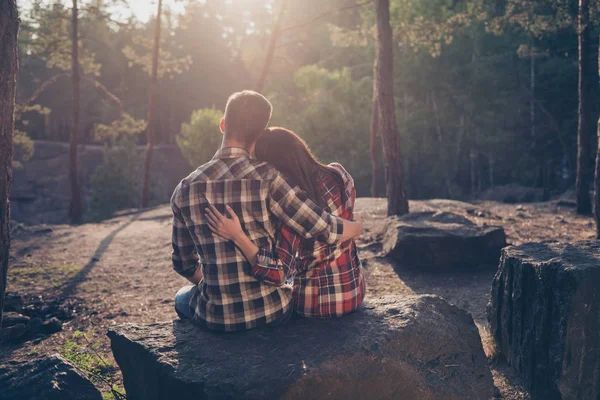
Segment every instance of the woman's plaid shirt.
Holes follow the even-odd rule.
[[[326,317],[339,316],[356,310],[362,303],[366,290],[366,283],[354,240],[333,245],[324,241],[306,240],[284,223],[281,227],[277,240],[277,252],[273,253],[268,247],[259,249],[257,264],[253,268],[252,272],[255,277],[276,286],[283,285],[289,277],[293,277],[293,297],[295,312],[306,317]],[[356,193],[351,175],[338,162],[328,165],[339,173],[344,183],[344,187],[340,187],[339,183],[329,175],[321,174],[317,177],[322,198],[329,206],[325,209],[332,214],[348,220],[352,220]]]
[[[203,280],[199,283],[189,305],[194,309],[194,318],[204,320],[209,328],[216,330],[233,331],[255,328],[273,321],[291,308],[291,288],[284,286],[275,287],[258,280],[252,275],[252,267],[241,252],[232,242],[212,233],[205,215],[205,210],[211,203],[223,214],[225,205],[230,205],[239,217],[245,232],[258,247],[275,249],[276,228],[280,220],[305,238],[318,238],[332,244],[340,240],[343,232],[342,221],[326,212],[309,200],[303,192],[291,188],[276,169],[269,164],[252,159],[246,150],[238,148],[222,148],[211,161],[203,165],[183,180],[175,190],[171,200],[173,215],[173,249],[172,258],[174,270],[184,277],[191,277],[202,267]]]

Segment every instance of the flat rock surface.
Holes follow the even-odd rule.
[[[448,212],[423,211],[409,214],[399,218],[395,217],[389,218],[384,232],[383,243],[383,249],[384,253],[391,256],[401,264],[409,266],[445,269],[455,267],[475,266],[481,264],[497,262],[501,250],[506,244],[506,236],[502,227],[494,226],[479,226],[464,216]]]
[[[493,281],[491,299],[488,311],[491,332],[503,357],[521,375],[533,394],[542,399],[600,399],[600,294],[600,241],[585,241],[568,244],[556,242],[534,243],[504,249],[499,269]]]
[[[71,364],[59,355],[52,355],[48,357],[32,359],[28,362],[20,362],[14,361],[0,364],[0,399],[7,400],[102,400],[102,396],[98,389]]]
[[[298,319],[277,330],[258,330],[234,334],[218,334],[201,331],[189,322],[175,321],[171,323],[119,326],[109,331],[114,355],[122,370],[128,398],[145,400],[180,398],[193,394],[197,398],[211,398],[360,399],[370,398],[385,399],[409,398],[414,399],[490,399],[493,394],[493,381],[476,327],[470,315],[436,296],[387,296],[369,301],[361,310],[342,318],[330,320]]]

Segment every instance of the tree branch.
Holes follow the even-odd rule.
[[[20,105],[20,109],[28,106],[32,103],[45,91],[52,85],[62,78],[66,78],[72,75],[69,73],[62,73],[52,77],[46,81],[36,90],[32,96],[27,99]],[[123,106],[121,100],[107,88],[101,83],[93,78],[85,77],[84,79],[92,84],[96,88],[102,92],[107,98],[116,104],[119,108],[122,115],[124,112]]]
[[[120,99],[103,85],[103,84],[93,78],[85,77],[84,79],[92,84],[96,88],[103,92],[107,98],[113,102],[119,107],[121,116],[123,113],[124,115],[124,111],[122,103]]]
[[[363,2],[355,4],[342,7],[325,12],[309,20],[302,23],[284,28],[280,30],[280,33],[285,33],[289,31],[303,28],[312,24],[317,21],[326,17],[330,15],[340,13],[340,12],[356,8],[362,7],[366,5],[374,3],[374,0],[368,0]]]
[[[61,78],[65,77],[70,77],[70,73],[62,73],[52,77],[46,81],[36,90],[32,96],[27,99],[21,104],[20,108],[27,107],[33,102],[50,86],[57,82]]]

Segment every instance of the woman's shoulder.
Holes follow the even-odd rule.
[[[331,168],[335,170],[339,173],[343,180],[346,186],[350,185],[354,186],[354,181],[351,175],[340,163],[334,162],[327,165]]]

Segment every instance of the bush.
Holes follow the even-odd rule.
[[[222,112],[216,109],[201,109],[192,113],[191,118],[189,123],[183,123],[180,134],[176,138],[177,143],[185,157],[193,167],[201,165],[209,161],[218,149],[223,138],[219,133],[219,124],[222,117]]]
[[[111,148],[106,145],[103,163],[95,170],[91,177],[91,184],[92,194],[90,216],[92,220],[99,220],[109,218],[118,210],[137,207],[141,188],[143,159],[138,152],[133,138],[120,138],[117,145]]]

